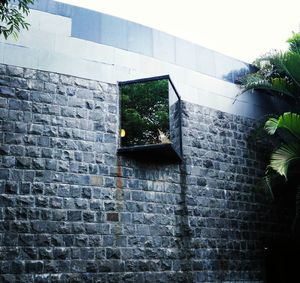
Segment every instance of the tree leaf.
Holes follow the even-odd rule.
[[[287,179],[287,175],[288,169],[291,163],[297,161],[295,160],[300,160],[300,147],[298,143],[295,143],[291,144],[284,144],[282,145],[276,150],[272,153],[269,167],[270,167],[279,174],[283,176]]]
[[[274,118],[270,118],[265,124],[265,129],[271,136],[275,133],[278,128],[283,128],[287,130],[295,136],[299,141],[300,143],[300,115],[295,113],[287,112],[285,112],[285,113],[278,118],[279,119]]]
[[[288,83],[286,79],[282,78],[274,78],[270,80],[264,78],[259,74],[250,74],[241,79],[242,87],[241,85],[242,91],[237,95],[239,95],[249,90],[265,90],[269,92],[274,92],[280,95],[284,94],[285,95],[294,99],[299,97],[295,96],[295,86],[291,85],[293,84]]]
[[[30,10],[28,5],[34,3],[34,0],[20,0],[16,1],[16,0],[11,1],[7,0],[2,0],[0,6],[0,35],[3,35],[6,39],[10,36],[17,38],[19,32],[23,29],[28,29],[29,25],[25,20],[25,16],[29,15]]]
[[[299,88],[300,86],[300,54],[293,52],[287,52],[282,56],[283,63],[287,72],[289,75],[298,86]]]
[[[267,120],[265,124],[264,128],[268,133],[268,134],[272,135],[276,132],[278,125],[278,120],[275,118],[271,118]]]

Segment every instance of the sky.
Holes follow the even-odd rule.
[[[197,0],[103,0],[58,0],[62,2],[75,5],[102,12],[148,26],[168,33],[241,60],[250,63],[256,58],[273,49],[284,50],[287,46],[286,41],[292,34],[292,32],[299,32],[300,22],[300,0],[294,0]]]

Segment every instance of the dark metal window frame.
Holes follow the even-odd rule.
[[[135,153],[144,151],[145,152],[150,152],[153,150],[160,152],[167,150],[171,147],[176,154],[177,154],[177,158],[174,159],[174,161],[182,161],[182,156],[183,152],[182,145],[182,101],[180,96],[176,88],[169,75],[164,75],[160,76],[157,76],[146,78],[132,80],[126,81],[121,81],[117,82],[119,90],[122,85],[128,85],[132,84],[149,82],[153,81],[162,80],[168,80],[172,87],[178,100],[177,103],[178,103],[179,127],[179,144],[180,142],[179,148],[180,152],[175,151],[171,143],[170,145],[162,144],[154,144],[140,145],[125,147],[121,147],[120,141],[120,137],[119,135],[118,154],[121,155],[125,155],[129,156]],[[122,107],[121,102],[121,96],[119,96],[119,134],[121,129],[121,111]]]

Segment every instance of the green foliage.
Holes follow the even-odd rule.
[[[300,115],[295,113],[287,112],[280,116],[278,119],[274,118],[270,118],[265,124],[265,129],[270,135],[274,135],[281,130],[290,134],[290,139],[283,143],[276,149],[275,149],[271,155],[270,162],[267,168],[266,176],[264,178],[265,182],[265,186],[273,196],[273,189],[275,186],[275,181],[279,179],[281,181],[278,177],[283,176],[285,181],[292,179],[292,183],[295,184],[296,194],[296,213],[294,219],[292,230],[296,239],[300,240],[300,182],[299,178],[300,166]]]
[[[17,38],[19,32],[23,29],[28,29],[30,24],[25,21],[25,16],[29,15],[29,9],[28,5],[34,3],[34,0],[0,0],[0,35],[3,35],[7,39],[11,34],[15,38]]]
[[[292,138],[287,142],[282,143],[271,155],[269,167],[271,168],[280,175],[284,176],[286,180],[288,177],[288,170],[291,165],[299,165],[300,157],[300,115],[296,114],[297,113],[286,112],[277,119],[275,118],[270,118],[265,124],[265,129],[270,135],[274,135],[279,129],[283,129],[291,134]]]
[[[284,128],[289,131],[297,138],[300,140],[300,115],[295,113],[287,112],[286,112],[277,119],[275,118],[270,118],[265,124],[265,130],[269,133],[267,134],[273,135],[279,127],[280,128]]]
[[[281,144],[274,149],[271,155],[269,164],[267,167],[266,174],[262,182],[264,190],[269,192],[272,197],[274,189],[287,183],[293,184],[296,189],[296,211],[293,228],[295,234],[300,240],[300,182],[299,178],[300,166],[300,115],[297,113],[285,112],[278,118],[271,117],[266,122],[264,128],[268,134],[272,136],[271,142],[279,140]],[[241,93],[250,90],[260,90],[262,94],[266,93],[281,97],[287,98],[295,106],[299,109],[300,97],[300,34],[293,34],[291,38],[287,40],[289,47],[288,51],[282,52],[274,51],[256,60],[254,65],[258,68],[256,72],[247,75],[241,79]]]
[[[273,51],[255,61],[255,64],[258,68],[256,72],[247,75],[241,79],[241,83],[242,93],[248,90],[261,90],[261,93],[267,93],[278,96],[287,98],[298,106],[300,102],[300,34],[293,34],[291,38],[286,41],[289,43],[289,49],[285,52]],[[277,135],[272,139],[281,139],[281,145],[273,151],[268,168],[271,169],[287,179],[288,175],[289,167],[293,164],[298,161],[299,156],[300,132],[300,114],[288,112],[282,115],[278,118],[269,118],[264,127],[269,135]],[[270,184],[271,175],[268,175],[267,181]]]
[[[240,94],[250,90],[260,90],[276,96],[285,97],[289,98],[293,103],[300,104],[300,34],[294,34],[287,42],[289,43],[289,49],[285,52],[273,51],[257,59],[254,64],[257,68],[256,72],[244,76],[241,80],[241,90]]]
[[[300,53],[300,34],[298,33],[293,33],[292,37],[287,40],[287,41],[289,44],[289,50],[293,52]]]
[[[159,143],[159,134],[158,129],[162,131],[167,137],[169,134],[169,111],[168,88],[168,80],[158,80],[142,83],[137,83],[120,86],[121,96],[121,127],[125,130],[126,134],[121,141],[123,146],[127,146]]]
[[[272,153],[269,166],[274,170],[280,175],[283,175],[287,180],[288,170],[289,168],[292,163],[300,160],[300,149],[299,144],[295,143],[292,143],[288,144],[283,144],[277,149]]]

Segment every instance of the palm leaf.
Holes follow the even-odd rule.
[[[256,192],[262,192],[268,199],[273,200],[275,199],[272,188],[271,183],[271,176],[267,174],[267,175],[262,178],[256,183],[254,188]]]
[[[275,118],[270,118],[265,124],[265,129],[271,136],[275,133],[278,128],[284,128],[293,134],[296,138],[300,140],[300,115],[295,113],[287,112],[286,112],[277,119]]]
[[[287,179],[287,172],[289,167],[291,163],[296,161],[296,160],[300,159],[300,147],[298,143],[294,143],[292,144],[284,144],[282,145],[276,150],[272,153],[270,162],[269,167],[270,167],[279,174],[283,176]]]
[[[270,90],[273,90],[291,97],[297,99],[297,89],[295,85],[286,78],[282,78],[278,77],[277,78],[273,78],[271,79],[272,89]]]
[[[294,52],[288,51],[290,52],[286,52],[280,56],[280,63],[282,67],[290,78],[291,78],[298,87],[300,87],[300,54]]]
[[[271,118],[267,120],[265,124],[264,129],[269,133],[267,134],[273,135],[276,131],[278,127],[278,119],[274,118]]]
[[[249,90],[266,90],[272,92],[274,92],[280,95],[284,94],[294,99],[295,99],[295,93],[296,91],[294,85],[289,83],[285,78],[274,78],[269,80],[265,78],[263,78],[260,74],[254,73],[256,74],[250,74],[241,79],[242,89],[241,93],[239,95]]]
[[[293,33],[292,37],[287,40],[287,41],[289,44],[289,50],[293,52],[298,53],[300,54],[300,34],[298,33]]]

